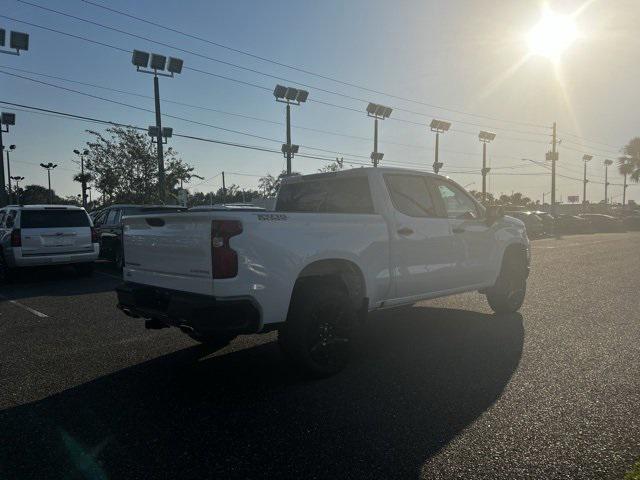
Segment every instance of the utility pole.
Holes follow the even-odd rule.
[[[156,143],[158,167],[158,179],[159,197],[162,204],[165,200],[165,171],[164,167],[163,144],[161,121],[160,101],[159,84],[159,80],[157,75],[154,75],[154,88],[155,110],[156,125],[157,131]]]
[[[226,172],[222,171],[222,182],[223,188],[222,186],[223,192],[223,204],[226,203],[227,194],[225,178],[225,173]]]
[[[586,154],[584,155],[583,156],[584,167],[583,184],[583,194],[582,201],[584,208],[585,211],[586,209],[587,203],[586,194],[586,190],[588,181],[587,178],[587,163],[592,160],[593,156]]]
[[[608,188],[609,184],[608,179],[608,167],[614,162],[611,160],[607,159],[606,158],[604,162],[605,168],[605,192],[604,199],[605,205],[609,203],[608,194]]]
[[[625,207],[626,203],[626,190],[628,186],[627,183],[627,174],[626,171],[623,175],[623,187],[622,202],[623,208]]]
[[[546,156],[546,160],[552,162],[551,175],[551,212],[555,217],[556,213],[556,163],[558,159],[557,144],[557,137],[556,122],[553,123],[552,142],[552,148],[551,152],[547,152]]]

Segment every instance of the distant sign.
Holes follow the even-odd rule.
[[[577,195],[571,195],[567,197],[569,202],[572,203],[578,203],[579,201],[579,196]]]

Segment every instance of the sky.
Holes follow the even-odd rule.
[[[345,167],[369,165],[374,123],[364,112],[368,101],[393,107],[392,117],[381,122],[379,148],[385,155],[381,165],[432,170],[435,136],[427,126],[433,118],[451,121],[453,127],[440,137],[440,160],[445,164],[442,172],[470,189],[481,189],[482,146],[477,137],[480,130],[496,132],[496,139],[488,145],[489,191],[496,194],[519,191],[534,199],[548,198],[551,180],[544,154],[550,149],[552,123],[557,122],[559,149],[557,199],[567,201],[567,195],[582,195],[583,154],[594,155],[588,166],[588,200],[597,201],[604,199],[604,159],[616,159],[622,146],[640,133],[638,88],[640,3],[636,0],[572,0],[547,2],[520,0],[385,1],[381,0],[214,1],[90,0],[195,36],[305,71],[296,70],[226,49],[105,10],[81,0],[31,0],[27,1],[147,38],[138,38],[44,10],[17,0],[0,0],[0,28],[30,33],[30,49],[19,56],[0,55],[0,70],[93,95],[87,96],[0,72],[0,101],[60,111],[144,127],[154,124],[152,76],[135,71],[129,51],[137,49],[183,58],[185,70],[174,78],[160,78],[162,113],[183,118],[163,117],[163,126],[173,127],[175,133],[278,150],[285,137],[285,107],[271,93],[277,83],[309,90],[309,102],[292,108],[293,142],[300,145],[300,153],[329,158],[344,157]],[[51,161],[59,165],[52,175],[52,186],[59,195],[79,194],[80,185],[71,180],[77,169],[72,151],[91,139],[86,129],[104,130],[105,126],[31,112],[1,104],[2,112],[14,111],[18,118],[3,143],[18,146],[11,156],[11,174],[25,176],[24,184],[46,184],[46,172],[37,164]],[[221,172],[226,171],[227,184],[235,183],[244,188],[255,187],[259,176],[279,173],[286,164],[281,154],[174,137],[168,141],[205,181],[193,180],[190,190],[207,192],[221,187]],[[530,53],[526,35],[540,19],[544,8],[574,17],[578,37],[557,60]],[[314,173],[328,161],[297,156],[293,161],[294,171]],[[610,196],[620,202],[622,178],[612,166],[609,170]],[[48,31],[37,25],[118,47],[123,51]],[[640,202],[640,185],[631,185],[627,197]],[[118,93],[97,86],[129,92]]]

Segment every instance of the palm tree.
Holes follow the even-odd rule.
[[[640,181],[640,137],[634,137],[623,149],[623,154],[625,155],[618,158],[618,166],[620,174],[626,177],[629,176],[636,183]]]

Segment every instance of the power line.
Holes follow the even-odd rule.
[[[369,104],[369,100],[344,93],[331,90],[284,77],[263,72],[259,70],[230,62],[164,42],[108,25],[104,24],[68,13],[57,10],[24,0],[16,0],[19,2],[56,14],[118,33],[176,50],[188,54],[234,68],[281,81],[300,85],[315,90],[353,100]],[[502,127],[492,126],[493,129],[508,131],[529,135],[548,135],[546,134],[530,132]],[[396,106],[393,108],[400,111],[430,118],[434,115],[408,109]],[[484,125],[477,123],[460,120],[450,120],[453,122],[480,127],[485,127]],[[405,99],[407,102],[412,100]]]
[[[473,113],[441,106],[373,89],[327,75],[318,73],[289,64],[281,62],[243,50],[239,49],[199,36],[185,32],[181,30],[157,23],[99,3],[86,0],[80,0],[85,3],[156,27],[182,35],[189,38],[201,41],[208,44],[282,67],[327,80],[346,86],[404,101],[463,115],[507,123],[518,124],[525,126],[537,128],[549,128],[548,126],[534,123],[512,120],[508,120],[486,115]],[[22,0],[18,0],[33,6],[41,8],[47,8]],[[64,14],[62,11],[57,13]]]
[[[73,93],[89,97],[95,99],[112,103],[129,108],[152,113],[152,110],[92,94],[35,79],[25,76],[0,70],[0,73],[27,80],[50,87],[57,88]],[[250,133],[231,129],[170,114],[164,113],[165,116],[171,118],[232,133],[249,136],[260,139],[280,144],[279,140],[266,137]],[[309,146],[310,145],[300,145],[307,149],[349,157],[364,159],[369,159],[367,155],[344,152],[340,150]],[[115,91],[119,93],[124,93],[147,98],[152,98],[145,95],[110,88],[84,82],[70,80],[73,82],[98,88],[102,88]],[[464,152],[453,150],[443,149],[443,151],[450,153],[474,156],[478,154],[471,152]],[[399,142],[387,142],[387,143],[422,149],[424,150],[428,147],[422,147],[398,143]],[[335,133],[336,135],[362,139],[370,142],[370,139],[363,137],[358,137]],[[408,165],[422,166],[423,163],[404,162]],[[52,77],[57,79],[68,80],[60,77],[44,74],[40,74],[48,77]],[[316,129],[311,129],[325,133],[334,134],[334,132],[328,132]],[[244,115],[242,117],[257,118]],[[504,156],[503,158],[517,158]],[[182,103],[176,102],[168,101],[171,103]]]

